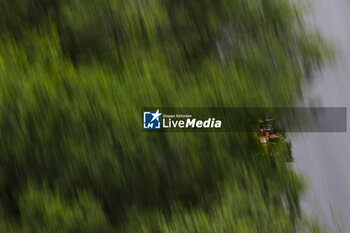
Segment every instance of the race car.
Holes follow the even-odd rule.
[[[273,118],[266,118],[268,119],[258,121],[258,127],[255,133],[255,137],[259,140],[261,145],[266,153],[267,154],[276,158],[280,158],[284,159],[289,162],[294,161],[294,159],[292,156],[291,142],[275,127]]]

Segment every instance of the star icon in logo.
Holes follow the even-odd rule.
[[[159,116],[161,116],[161,113],[159,112],[159,108],[156,112],[151,114],[153,117],[151,121],[152,123],[156,118],[158,122],[159,120]]]

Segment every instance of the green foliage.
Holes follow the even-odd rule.
[[[141,107],[146,106],[278,106],[292,104],[298,96],[303,84],[311,78],[312,70],[323,63],[323,40],[306,30],[295,7],[286,1],[264,0],[225,0],[221,1],[177,0],[122,0],[118,1],[78,0],[69,1],[59,0],[37,4],[32,1],[6,1],[0,3],[1,18],[0,73],[0,211],[2,232],[245,232],[304,232],[308,232],[299,207],[299,197],[302,187],[299,177],[283,163],[251,153],[253,145],[246,135],[230,133],[225,134],[197,133],[148,134],[141,131]]]
[[[98,202],[92,196],[85,192],[79,192],[77,199],[70,204],[63,200],[58,193],[53,193],[46,188],[42,189],[36,186],[30,185],[19,198],[19,211],[21,216],[19,228],[13,228],[10,226],[5,227],[6,232],[40,233],[53,232],[66,232],[68,233],[89,232],[93,233],[98,232],[104,233],[111,232],[111,227],[109,226],[103,211]]]

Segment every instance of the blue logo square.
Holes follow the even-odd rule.
[[[156,112],[143,112],[143,128],[146,129],[160,129],[161,127],[161,114],[158,109]]]

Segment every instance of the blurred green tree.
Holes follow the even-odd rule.
[[[307,30],[296,7],[287,1],[265,0],[204,0],[138,0],[132,1],[82,0],[42,2],[5,0],[0,3],[1,21],[0,72],[0,206],[3,232],[105,232],[114,231],[137,232],[277,232],[307,232],[299,206],[299,196],[302,189],[301,179],[283,163],[252,154],[250,149],[253,145],[245,135],[239,134],[196,133],[150,134],[140,132],[141,106],[198,106],[286,106],[292,104],[299,96],[303,84],[311,78],[312,71],[323,62],[327,49],[321,37]]]

